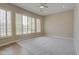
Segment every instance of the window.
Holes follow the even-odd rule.
[[[27,34],[27,28],[28,30],[27,21],[27,16],[23,16],[23,34]]]
[[[4,10],[0,9],[0,37],[4,37],[11,36],[12,35],[11,28],[11,12],[9,11]]]
[[[36,30],[37,32],[41,32],[41,24],[40,19],[37,19],[36,22]]]
[[[28,17],[28,33],[31,33],[32,25],[31,20],[33,19],[30,17]]]
[[[32,18],[32,33],[35,33],[35,18]]]
[[[17,35],[21,35],[23,30],[22,27],[23,29],[22,23],[23,25],[22,21],[23,23],[22,19],[22,15],[17,13],[16,14],[16,33]]]
[[[29,16],[27,16],[20,14],[16,13],[16,33],[17,35],[26,34],[30,33],[41,32],[41,30],[40,19],[35,20],[37,19],[34,18]],[[36,26],[37,26],[37,27],[36,28]],[[36,30],[37,30],[37,31],[36,32]]]

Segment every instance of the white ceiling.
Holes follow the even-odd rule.
[[[75,4],[73,3],[47,3],[48,7],[49,8],[47,8],[42,12],[41,12],[39,7],[40,5],[40,3],[13,3],[13,5],[15,5],[19,7],[23,8],[31,12],[35,13],[39,15],[45,16],[46,15],[54,14],[60,12],[66,11],[69,10],[74,9]],[[64,9],[63,7],[64,5]]]

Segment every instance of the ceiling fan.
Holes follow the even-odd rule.
[[[48,7],[47,3],[39,3],[39,5],[37,6],[39,9],[40,14],[46,14],[47,12]]]
[[[41,3],[40,6],[41,9],[46,8],[48,8],[48,5],[45,3]]]

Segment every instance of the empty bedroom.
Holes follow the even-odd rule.
[[[79,25],[78,27],[79,23],[79,4],[77,3],[0,3],[0,55],[78,55],[79,53]]]

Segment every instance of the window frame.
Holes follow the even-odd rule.
[[[5,35],[6,36],[2,35],[4,36],[1,36],[1,30],[0,33],[0,39],[4,39],[7,38],[12,37],[12,13],[10,10],[2,9],[0,9],[1,10],[5,12],[5,19],[4,17],[5,21],[4,25],[5,27],[5,33],[4,31]],[[11,28],[8,28],[8,23],[9,25],[8,20],[8,12],[10,12],[10,26]],[[8,30],[10,29],[11,31],[9,33]],[[10,35],[7,34],[10,33]],[[1,28],[0,27],[0,29],[1,29]],[[4,30],[4,29],[3,28],[3,30]]]
[[[21,34],[16,34],[16,35],[25,35],[25,34],[32,34],[32,33],[34,34],[34,33],[40,33],[41,32],[41,28],[40,28],[40,32],[37,32],[37,19],[39,19],[40,20],[40,27],[41,27],[41,19],[38,18],[32,17],[31,16],[28,16],[24,14],[21,14],[21,13],[15,13],[15,14],[19,14],[22,15],[22,19],[21,20],[22,20],[21,25],[22,25],[21,29],[22,28],[22,31],[21,31],[22,33]],[[23,18],[25,16],[27,17],[27,33],[24,33]],[[32,19],[34,19],[34,32],[31,31],[33,30],[33,27],[32,27],[33,23],[32,23]],[[30,19],[30,22],[31,22],[30,25],[28,24],[29,23],[29,19]],[[28,32],[30,27],[30,32]],[[31,26],[29,27],[29,26]],[[17,20],[17,19],[16,19]],[[17,23],[17,22],[16,22]],[[16,30],[17,30],[17,29]],[[16,33],[17,33],[17,32]]]
[[[39,33],[41,32],[41,27],[43,27],[41,26],[41,19],[38,18],[36,19],[36,32]],[[40,22],[37,21],[40,20]],[[38,26],[40,27],[38,28]],[[38,22],[38,23],[37,22]],[[40,29],[39,28],[40,28]],[[38,29],[39,29],[39,30]]]

